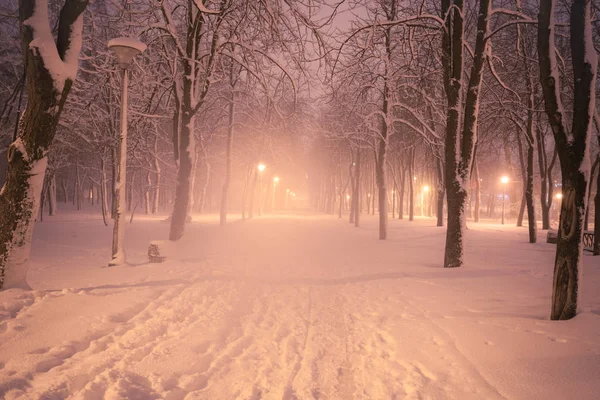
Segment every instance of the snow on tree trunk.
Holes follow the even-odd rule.
[[[354,223],[355,227],[360,227],[360,212],[361,214],[360,206],[361,208],[360,201],[360,193],[361,171],[361,151],[362,150],[358,149],[356,158],[355,181],[356,181],[354,194],[355,200],[355,204],[354,213],[355,211]]]
[[[387,199],[387,194],[385,174],[386,154],[387,140],[385,136],[380,139],[379,148],[377,156],[378,158],[376,164],[376,175],[378,191],[379,223],[379,239],[384,241],[387,237],[387,224],[388,220]]]
[[[151,179],[150,172],[147,172],[146,179],[146,187],[144,191],[144,199],[145,213],[146,215],[150,214],[151,210],[151,195],[150,190],[151,192],[152,183]]]
[[[195,117],[191,115],[189,109],[184,109],[181,118],[182,124],[179,137],[179,166],[177,174],[177,183],[169,236],[169,239],[173,241],[179,240],[183,235],[189,207],[190,200],[191,180],[192,169],[194,162],[195,150],[193,130],[195,125]]]
[[[19,16],[21,23],[21,41],[26,62],[26,76],[28,101],[26,109],[19,123],[17,138],[9,147],[7,180],[0,191],[0,271],[0,288],[28,287],[26,281],[27,267],[35,218],[39,210],[42,187],[48,161],[48,153],[54,138],[60,115],[77,72],[83,21],[82,13],[87,5],[87,0],[67,0],[62,8],[58,22],[56,43],[51,32],[47,0],[21,0],[19,4]]]
[[[527,164],[526,171],[525,196],[527,205],[529,236],[529,243],[537,243],[537,222],[535,213],[534,198],[534,151],[536,144],[535,145],[534,122],[534,110],[535,104],[533,78],[528,71],[528,78],[527,83],[529,95],[527,105],[527,125],[525,130],[527,141]]]
[[[595,256],[600,255],[600,169],[596,178],[596,196],[594,199],[594,247],[593,251]],[[598,158],[600,161],[600,154]],[[597,139],[600,140],[600,137]]]
[[[475,190],[475,194],[474,217],[474,222],[479,222],[480,216],[481,193],[481,183],[477,159],[474,159],[474,170]]]
[[[155,215],[158,211],[160,195],[160,188],[161,170],[160,165],[158,161],[158,135],[156,135],[154,142],[154,156],[153,160],[154,164],[153,163],[155,174],[155,178],[154,193],[151,212]]]
[[[100,182],[101,208],[104,226],[108,226],[107,219],[108,205],[107,198],[106,175],[106,168],[104,156],[103,154],[101,157],[101,171]]]
[[[415,173],[414,169],[415,155],[415,149],[414,147],[410,149],[409,158],[408,170],[409,178],[409,189],[408,193],[409,199],[408,198],[409,210],[409,221],[414,221],[414,191]]]
[[[597,64],[597,55],[593,46],[589,0],[574,0],[571,10],[570,33],[574,83],[573,114],[571,132],[567,131],[560,94],[560,84],[555,44],[555,0],[541,2],[538,26],[538,50],[540,69],[540,79],[544,97],[546,113],[554,135],[562,173],[562,200],[554,271],[551,320],[561,320],[573,318],[577,314],[578,294],[583,259],[583,220],[585,215],[590,167],[589,147],[592,124],[595,113],[595,88]]]
[[[53,216],[56,215],[57,203],[57,199],[56,176],[56,172],[53,171],[50,178],[49,183],[48,202],[49,200],[49,216]]]
[[[233,87],[232,90],[231,97],[229,101],[229,121],[226,145],[226,154],[225,177],[222,190],[220,210],[220,226],[224,226],[226,224],[227,216],[228,198],[228,194],[231,177],[232,147],[234,130],[234,114],[235,108]]]
[[[461,133],[459,127],[461,120],[462,96],[464,32],[463,19],[463,2],[453,3],[448,0],[443,0],[442,11],[451,15],[446,20],[442,41],[443,49],[444,85],[447,99],[446,152],[446,192],[448,208],[448,222],[444,262],[444,267],[451,268],[463,266],[463,239],[466,226],[466,214],[467,190],[477,137],[477,127],[479,108],[479,95],[483,72],[483,68],[486,57],[487,35],[489,27],[490,0],[480,0],[476,42],[466,98],[464,103],[463,128]]]
[[[437,220],[437,226],[440,227],[444,226],[444,220],[443,216],[444,206],[445,191],[443,171],[443,163],[440,157],[436,157],[437,159],[436,165],[437,179],[437,192],[436,196],[437,206],[436,214]],[[478,179],[476,183],[476,187],[475,214],[477,219],[478,219],[479,191],[479,184]],[[477,166],[474,167],[477,169]],[[477,173],[478,176],[478,170]]]

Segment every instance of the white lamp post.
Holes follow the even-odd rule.
[[[501,220],[502,225],[504,225],[505,217],[505,197],[506,185],[509,181],[509,179],[507,176],[503,176],[501,179],[503,191],[502,202],[502,222]]]
[[[108,266],[115,266],[125,263],[124,239],[125,229],[125,221],[121,219],[123,218],[126,207],[125,199],[126,173],[127,141],[127,112],[128,90],[128,68],[131,64],[135,56],[143,52],[146,48],[145,44],[135,39],[122,37],[113,39],[108,42],[108,48],[116,55],[119,66],[122,72],[122,93],[120,122],[121,124],[121,129],[119,137],[119,167],[117,173],[117,181],[114,193],[117,204],[113,231],[112,258]]]

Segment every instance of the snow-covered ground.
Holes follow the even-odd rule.
[[[377,241],[375,217],[363,216],[363,228],[357,229],[336,217],[305,214],[268,216],[219,228],[216,216],[199,218],[188,226],[186,236],[164,264],[146,264],[148,241],[167,237],[168,223],[155,219],[137,219],[127,230],[128,267],[102,268],[109,261],[111,228],[103,226],[100,220],[69,213],[48,219],[36,227],[32,265],[28,280],[35,291],[10,290],[0,293],[0,398],[13,399],[393,399],[598,399],[600,385],[600,258],[586,254],[581,297],[582,312],[571,322],[549,322],[554,245],[527,243],[527,229],[488,224],[470,224],[467,240],[467,266],[454,270],[442,269],[444,229],[435,227],[432,219],[390,222],[389,241]]]

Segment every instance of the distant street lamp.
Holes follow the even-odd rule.
[[[122,93],[120,121],[121,127],[119,138],[119,166],[117,170],[117,182],[114,192],[115,200],[117,204],[113,231],[112,258],[108,266],[116,266],[125,263],[124,239],[125,231],[125,222],[122,218],[126,208],[125,196],[126,176],[127,140],[127,113],[128,91],[128,69],[132,62],[135,56],[145,51],[146,45],[138,40],[130,38],[121,37],[113,39],[108,42],[108,48],[116,55],[119,66],[122,72]]]
[[[501,176],[501,181],[503,190],[502,201],[502,225],[504,225],[505,221],[505,199],[506,185],[509,181],[509,179],[507,176],[503,176],[502,178]]]

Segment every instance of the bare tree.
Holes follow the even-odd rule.
[[[555,0],[541,1],[538,26],[538,49],[540,69],[540,79],[544,97],[546,114],[553,131],[562,173],[562,188],[563,196],[561,204],[560,221],[554,271],[551,319],[560,320],[573,318],[577,312],[578,293],[582,261],[583,245],[582,241],[585,212],[587,205],[587,195],[590,166],[589,150],[592,125],[595,113],[595,91],[597,64],[597,55],[592,43],[591,12],[591,0],[574,0],[571,7],[570,26],[570,42],[574,82],[573,116],[571,129],[567,127],[568,118],[562,105],[555,42]]]

